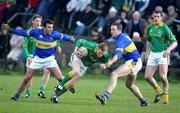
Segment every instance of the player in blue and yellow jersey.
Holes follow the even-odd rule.
[[[177,41],[175,37],[169,27],[164,23],[163,22],[163,12],[159,10],[155,10],[153,13],[153,24],[149,25],[147,29],[146,35],[147,35],[146,51],[146,55],[145,59],[147,60],[147,64],[145,72],[145,78],[148,82],[153,88],[154,89],[156,94],[155,95],[154,103],[157,103],[160,99],[162,95],[163,103],[167,105],[169,102],[168,89],[169,91],[169,83],[167,77],[168,67],[169,63],[169,59],[171,51],[177,46]],[[160,87],[153,76],[157,69],[159,70],[160,79],[161,79],[163,85],[163,89],[160,88]]]
[[[26,73],[25,77],[21,83],[19,88],[16,93],[12,98],[14,100],[18,100],[19,97],[22,92],[24,91],[25,87],[34,74],[35,74],[36,70],[41,69],[45,67],[46,68],[55,75],[55,76],[58,81],[62,81],[63,77],[63,76],[59,67],[55,59],[55,57],[54,55],[56,51],[57,47],[57,40],[62,40],[74,42],[74,38],[71,36],[66,35],[53,30],[53,21],[49,20],[45,20],[43,24],[43,29],[39,29],[23,30],[14,30],[10,28],[7,24],[3,24],[2,27],[3,30],[8,30],[12,33],[14,33],[23,36],[34,37],[36,40],[36,46],[35,51],[33,55],[33,59],[31,63],[30,64],[29,68]]]
[[[107,62],[109,63],[105,64],[104,65],[104,69],[109,67],[118,60],[122,57],[125,59],[125,63],[124,64],[120,66],[111,73],[111,79],[109,84],[106,90],[103,95],[95,94],[96,98],[101,102],[101,104],[105,105],[107,100],[108,100],[112,92],[115,88],[116,87],[118,78],[121,77],[125,76],[126,78],[126,87],[130,89],[133,94],[139,99],[141,107],[142,106],[147,106],[148,104],[147,102],[142,95],[139,89],[135,84],[135,81],[138,73],[142,67],[142,62],[138,51],[135,46],[133,42],[129,37],[129,36],[124,33],[120,32],[122,31],[122,25],[119,23],[113,23],[111,26],[111,34],[116,40],[116,48],[115,53],[112,59]]]
[[[36,44],[35,46],[36,42],[35,44],[36,39],[33,37],[26,37],[24,38],[23,47],[23,51],[26,61],[26,68],[28,69],[30,64],[32,60],[33,54],[35,50]],[[45,68],[43,68],[43,75],[40,88],[39,89],[38,96],[41,98],[46,98],[45,93],[45,87],[47,86],[50,76],[50,72]],[[32,18],[32,24],[31,29],[36,29],[34,28],[38,29],[39,28],[40,30],[42,21],[42,16],[41,16],[37,14],[35,14]],[[26,93],[25,98],[30,98],[32,91],[32,81],[31,79],[27,85]],[[59,53],[61,50],[59,41],[57,41],[57,50],[55,50]]]

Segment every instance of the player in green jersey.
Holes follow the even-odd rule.
[[[163,15],[162,11],[156,10],[153,13],[153,17],[154,23],[150,25],[149,26],[147,29],[147,33],[146,54],[145,58],[147,62],[147,64],[145,74],[145,78],[148,82],[154,89],[156,93],[154,101],[154,103],[157,103],[160,99],[162,95],[164,105],[165,104],[168,104],[169,101],[168,96],[169,82],[168,84],[167,74],[168,70],[169,58],[171,51],[177,46],[177,42],[176,39],[169,28],[166,24],[162,22],[163,16]],[[163,89],[160,88],[153,76],[157,69],[159,69],[159,74],[163,85]]]
[[[25,37],[24,40],[23,46],[23,50],[26,61],[26,65],[27,69],[28,69],[30,62],[31,64],[32,59],[35,49],[35,40],[37,40],[33,37]],[[43,74],[42,81],[41,85],[39,89],[38,96],[42,98],[45,98],[45,88],[49,80],[50,74],[50,72],[45,68],[43,68]],[[32,23],[32,28],[37,28],[37,29],[41,27],[42,17],[39,15],[37,14],[33,16]],[[27,84],[27,88],[25,98],[30,98],[32,92],[31,87],[32,89],[32,80],[29,80],[31,81]],[[58,42],[57,43],[57,50],[60,54],[61,49]]]
[[[90,66],[95,63],[100,63],[101,68],[103,69],[104,68],[104,64],[101,64],[102,63],[107,63],[109,59],[109,55],[108,50],[107,52],[108,47],[106,43],[102,43],[98,44],[94,42],[90,41],[82,40],[84,39],[78,39],[75,45],[75,49],[71,56],[70,62],[69,64],[72,68],[73,69],[69,72],[68,73],[63,80],[55,89],[55,94],[51,97],[51,101],[54,103],[58,103],[58,101],[57,97],[61,95],[67,91],[69,89],[73,87],[75,82],[77,82],[84,73],[85,73],[89,66]],[[86,51],[82,49],[81,50],[82,46],[86,48],[87,50],[87,56],[82,56],[83,52],[81,54],[81,51]]]

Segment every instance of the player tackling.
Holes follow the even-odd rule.
[[[116,40],[116,48],[115,53],[112,59],[107,62],[109,63],[104,64],[105,68],[107,68],[109,67],[118,60],[122,57],[125,59],[125,63],[124,64],[120,66],[111,73],[111,79],[109,84],[105,92],[101,95],[97,94],[95,95],[97,99],[101,102],[101,104],[105,105],[111,94],[115,88],[117,84],[117,81],[119,77],[126,77],[126,87],[129,88],[132,93],[139,99],[141,107],[142,106],[147,106],[148,104],[147,102],[142,95],[139,89],[135,84],[135,81],[138,73],[142,67],[142,62],[138,51],[135,46],[133,42],[129,37],[129,36],[124,33],[122,33],[122,25],[119,23],[113,23],[111,26],[111,34]]]

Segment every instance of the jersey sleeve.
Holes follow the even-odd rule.
[[[147,40],[150,41],[151,41],[150,34],[149,33],[150,29],[150,25],[146,30],[145,32],[146,36],[145,34]]]
[[[68,35],[60,33],[56,31],[54,33],[56,40],[70,41],[73,42],[74,40],[73,36]]]
[[[30,36],[35,37],[35,29],[27,30],[17,29],[13,29],[11,32],[18,35],[26,37],[24,36],[32,37]]]
[[[23,52],[26,59],[27,59],[29,55],[28,48],[28,44],[29,42],[27,37],[25,37],[23,43]]]
[[[169,27],[167,25],[166,30],[166,36],[169,40],[171,44],[172,43],[177,42],[177,41],[175,37]]]
[[[124,50],[126,42],[125,44],[124,41],[124,40],[119,41],[121,40],[117,40],[116,44],[115,55],[119,56],[118,57],[118,61],[122,56],[122,54]]]

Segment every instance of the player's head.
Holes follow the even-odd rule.
[[[105,43],[101,43],[97,46],[96,51],[96,53],[98,57],[102,57],[104,54],[108,49],[108,45]]]
[[[52,20],[46,19],[45,21],[44,19],[43,26],[46,34],[50,34],[53,30],[53,26],[54,22]]]
[[[156,9],[153,13],[153,17],[154,23],[155,25],[159,25],[162,21],[163,17],[163,12],[162,11],[157,9],[157,11]]]
[[[41,26],[42,18],[43,17],[37,14],[35,14],[32,19],[32,27],[35,28],[40,28]]]
[[[116,38],[122,31],[122,24],[118,22],[116,22],[112,24],[111,27],[111,33],[112,37]]]

